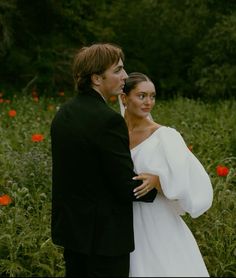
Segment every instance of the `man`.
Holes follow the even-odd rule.
[[[134,250],[133,222],[132,213],[132,201],[140,201],[152,202],[156,195],[156,190],[152,189],[144,197],[144,190],[152,188],[157,181],[156,177],[151,175],[144,175],[138,179],[145,179],[143,183],[139,180],[132,179],[135,175],[129,149],[129,143],[127,127],[122,116],[109,107],[106,102],[110,96],[121,94],[127,75],[123,67],[124,55],[121,49],[116,45],[102,43],[81,48],[75,57],[73,70],[75,82],[78,93],[75,97],[62,106],[53,119],[51,127],[52,161],[52,239],[54,243],[63,246],[66,270],[66,276],[98,276],[103,277],[128,276],[129,270],[129,253]],[[133,195],[135,187],[138,195]]]

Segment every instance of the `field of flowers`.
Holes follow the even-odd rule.
[[[62,91],[57,97],[52,98],[38,97],[36,92],[29,96],[13,96],[10,100],[0,93],[0,276],[19,277],[64,277],[64,266],[61,248],[53,244],[50,237],[51,182],[50,122],[60,105],[67,99]],[[158,123],[176,128],[183,136],[189,148],[200,160],[210,175],[214,189],[214,203],[208,212],[196,219],[191,219],[187,214],[184,218],[194,233],[210,273],[211,277],[236,277],[236,128],[236,101],[221,101],[217,103],[207,103],[182,98],[178,98],[170,101],[158,101],[152,113],[153,117]],[[114,109],[118,109],[117,102],[113,99],[110,104]]]

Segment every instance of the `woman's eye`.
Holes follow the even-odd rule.
[[[141,94],[138,96],[140,100],[143,100],[147,97],[148,98],[148,96],[144,94]],[[149,96],[149,97],[152,101],[155,100],[155,95],[153,95]]]
[[[143,100],[145,96],[142,94],[140,96],[139,94],[139,99]]]

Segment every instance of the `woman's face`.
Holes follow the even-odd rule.
[[[124,95],[124,99],[123,99],[126,106],[126,110],[128,114],[137,117],[147,117],[150,112],[155,104],[155,99],[156,93],[154,84],[150,81],[144,81],[139,83],[138,83],[134,89],[130,91],[128,95]]]

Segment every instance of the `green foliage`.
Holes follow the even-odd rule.
[[[191,97],[215,97],[211,92],[217,89],[216,95],[220,97],[225,97],[234,96],[234,94],[230,89],[233,81],[234,71],[232,67],[228,70],[225,66],[222,70],[224,77],[223,82],[229,85],[222,85],[220,81],[215,84],[212,81],[207,88],[203,91],[199,84],[204,81],[199,79],[199,72],[206,71],[205,76],[209,80],[212,74],[211,71],[207,70],[206,65],[211,67],[212,63],[207,59],[207,55],[199,55],[203,50],[205,42],[209,44],[212,48],[206,52],[210,55],[214,48],[218,49],[219,57],[223,57],[221,50],[221,41],[216,45],[208,33],[215,29],[218,33],[223,16],[227,19],[231,16],[229,12],[236,9],[233,3],[224,5],[211,1],[200,0],[190,1],[185,0],[177,1],[168,1],[164,0],[158,1],[141,0],[137,1],[131,1],[119,0],[114,3],[101,12],[103,15],[102,28],[109,26],[112,30],[116,31],[110,38],[110,40],[118,43],[124,48],[126,55],[126,68],[128,72],[135,71],[141,71],[149,75],[158,86],[159,90],[163,97],[174,96],[175,93]],[[227,34],[223,33],[221,38],[227,40]],[[225,28],[226,32],[230,32],[230,28],[227,24]],[[224,94],[226,86],[230,88]],[[231,61],[234,64],[235,59]],[[225,61],[230,58],[228,56]]]
[[[0,104],[0,193],[8,194],[14,202],[7,206],[0,206],[0,276],[21,277],[64,277],[64,265],[62,248],[54,245],[51,240],[50,227],[51,199],[51,164],[50,133],[50,123],[58,108],[65,99],[63,97],[53,98],[41,97],[37,103],[31,97],[21,97],[15,96],[10,103],[4,102]],[[184,217],[196,238],[211,276],[220,277],[236,277],[236,240],[235,236],[236,224],[235,220],[236,210],[236,188],[235,119],[236,101],[223,101],[216,103],[206,103],[183,98],[177,98],[170,101],[158,101],[152,113],[154,120],[161,124],[173,127],[180,131],[187,145],[191,147],[193,152],[203,164],[210,176],[214,190],[214,199],[212,207],[198,219],[191,219],[188,215]],[[219,163],[231,169],[227,177],[219,177],[216,173],[216,167]],[[44,134],[44,140],[40,142],[32,142],[31,136],[36,133]],[[10,118],[8,114],[10,109],[16,110],[16,116]],[[115,102],[112,106],[117,111],[119,106]]]
[[[216,99],[220,97],[225,97],[234,96],[236,91],[236,83],[235,79],[236,73],[236,67],[235,63],[236,59],[236,12],[229,16],[223,16],[208,33],[204,39],[199,44],[199,50],[200,54],[195,59],[193,65],[195,79],[198,75],[198,80],[196,80],[196,85],[199,89],[200,93],[205,96]]]
[[[50,95],[61,89],[67,90],[73,88],[73,81],[71,77],[71,64],[74,53],[79,47],[95,42],[107,41],[116,43],[121,45],[126,55],[126,68],[128,72],[135,71],[141,71],[149,75],[158,87],[161,94],[164,98],[172,97],[177,94],[188,97],[213,99],[235,97],[235,34],[236,2],[232,0],[221,1],[217,0],[129,0],[79,0],[58,1],[52,0],[36,0],[32,1],[22,0],[0,0],[0,58],[1,65],[0,72],[0,90],[9,90],[15,88],[26,93],[36,88],[41,94]]]
[[[231,135],[231,139],[230,141],[231,143],[230,142],[232,152],[234,157],[235,155],[236,157],[236,131],[235,127],[232,131]],[[235,120],[235,126],[236,124],[236,118]]]
[[[8,207],[0,207],[0,235],[0,276],[21,277],[64,277],[64,272],[62,252],[61,248],[54,246],[51,240],[50,235],[51,183],[51,161],[49,131],[49,125],[58,105],[60,105],[61,101],[47,99],[42,99],[38,102],[34,102],[32,98],[14,98],[10,104],[6,103],[1,103],[0,110],[0,138],[1,142],[0,149],[0,193],[9,194],[13,201]],[[31,135],[37,133],[45,135],[45,140],[41,142],[31,142]],[[8,113],[11,109],[17,110],[17,115],[13,118],[9,118]]]

